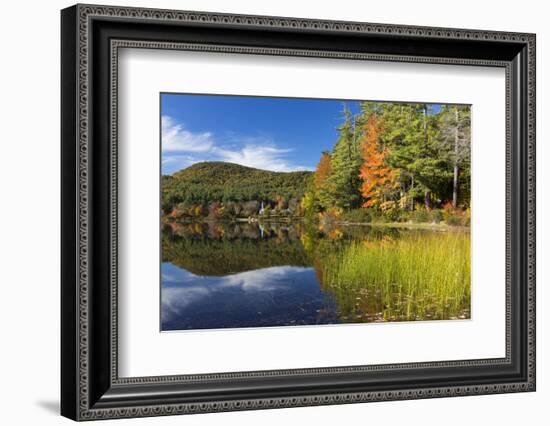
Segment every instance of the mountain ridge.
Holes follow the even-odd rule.
[[[203,203],[235,201],[262,201],[268,203],[276,203],[282,200],[298,202],[303,196],[309,185],[313,175],[311,171],[278,172],[254,168],[234,163],[215,161],[207,161],[197,163],[173,173],[162,177],[162,185],[163,207],[172,206],[181,203]]]
[[[312,171],[308,170],[279,171],[275,171],[271,170],[263,169],[256,167],[248,166],[232,162],[218,161],[200,161],[193,164],[189,166],[172,173],[172,176],[188,170],[202,169],[206,166],[229,167],[234,168],[247,169],[251,171],[256,171],[274,173],[284,173],[282,174],[291,173],[299,173],[306,172],[313,173]]]

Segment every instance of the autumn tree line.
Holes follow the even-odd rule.
[[[301,204],[306,216],[312,219],[342,218],[347,220],[364,222],[373,220],[435,222],[444,220],[451,224],[469,225],[470,199],[470,107],[459,105],[443,105],[438,108],[428,104],[381,103],[363,102],[360,106],[360,112],[354,115],[345,107],[343,124],[338,128],[339,136],[331,151],[323,152]]]

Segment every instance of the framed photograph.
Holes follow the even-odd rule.
[[[86,5],[77,5],[61,11],[62,89],[62,342],[61,413],[74,421],[530,391],[535,391],[535,38],[533,34]]]

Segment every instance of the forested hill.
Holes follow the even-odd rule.
[[[167,209],[181,203],[187,204],[236,201],[262,201],[270,203],[290,202],[292,200],[299,201],[306,191],[313,173],[308,171],[286,172],[276,172],[251,168],[236,164],[223,162],[199,162],[170,176],[162,176],[163,207]]]

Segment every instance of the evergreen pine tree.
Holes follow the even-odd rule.
[[[350,209],[360,207],[362,200],[360,192],[361,180],[359,176],[362,162],[362,155],[360,147],[360,141],[361,139],[360,130],[356,125],[356,119],[346,107],[344,110],[345,121],[339,128],[339,138],[334,147],[331,156],[331,173],[327,180],[327,183],[333,203],[337,207],[344,209]]]

